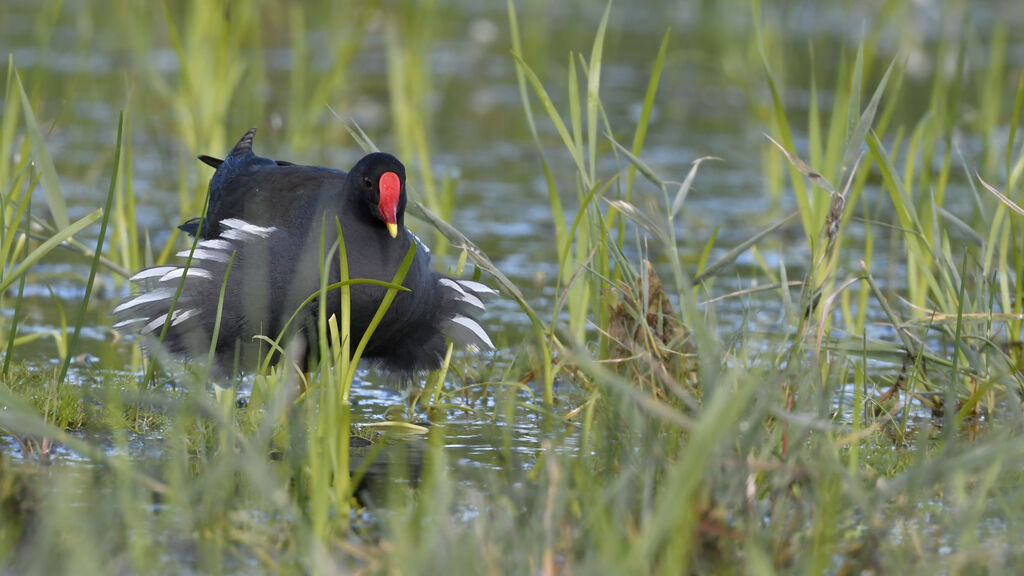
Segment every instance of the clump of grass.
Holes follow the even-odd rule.
[[[60,428],[67,430],[80,430],[97,423],[100,415],[98,408],[86,399],[82,388],[58,382],[57,373],[20,363],[12,366],[10,372],[3,378],[3,384],[9,391],[26,399],[40,414],[45,420]]]

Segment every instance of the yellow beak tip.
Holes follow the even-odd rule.
[[[396,238],[398,233],[397,223],[386,223],[387,229],[389,233],[392,238]]]

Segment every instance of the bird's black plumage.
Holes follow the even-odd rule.
[[[223,161],[205,155],[199,159],[216,169],[209,186],[209,202],[205,217],[187,221],[179,227],[198,239],[190,265],[149,268],[132,277],[142,292],[115,308],[119,329],[159,335],[165,323],[169,324],[164,343],[173,353],[205,357],[212,339],[223,285],[223,307],[216,346],[217,363],[229,370],[252,367],[252,355],[270,351],[252,340],[257,334],[276,339],[300,304],[321,286],[321,241],[326,253],[336,242],[340,225],[346,253],[349,277],[391,282],[413,244],[417,252],[401,284],[410,290],[399,292],[370,339],[363,355],[392,371],[407,372],[438,367],[446,349],[445,335],[466,346],[488,349],[494,347],[475,317],[483,310],[482,299],[495,293],[480,283],[449,279],[431,270],[429,252],[403,225],[406,200],[404,165],[389,153],[372,153],[362,158],[349,172],[324,167],[299,165],[260,157],[252,152],[255,129],[248,131]],[[356,284],[351,287],[350,318],[352,349],[360,341],[387,290],[379,286]],[[288,328],[313,352],[317,351],[317,302],[303,308]],[[336,290],[323,299],[327,315],[341,317],[340,296]],[[328,285],[341,279],[337,252],[324,260],[329,268]],[[172,297],[179,282],[183,282],[180,296],[171,311]],[[389,210],[393,211],[394,238],[387,224]]]

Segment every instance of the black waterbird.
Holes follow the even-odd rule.
[[[469,348],[491,350],[494,346],[478,319],[486,299],[497,293],[480,282],[452,279],[431,270],[429,250],[405,226],[406,189],[405,168],[397,158],[384,152],[365,155],[348,173],[332,168],[300,165],[261,157],[253,153],[255,128],[246,133],[224,160],[202,155],[199,159],[216,169],[209,186],[209,202],[205,217],[191,219],[178,227],[197,239],[194,248],[177,253],[187,263],[143,269],[131,278],[141,292],[115,307],[116,329],[154,337],[166,330],[163,346],[178,356],[206,358],[216,328],[215,360],[219,367],[230,372],[245,367],[255,351],[266,355],[270,349],[253,338],[262,334],[274,340],[282,331],[296,310],[301,310],[287,328],[309,353],[318,349],[318,299],[300,309],[301,303],[321,287],[321,241],[326,254],[338,239],[338,225],[342,231],[349,278],[391,282],[413,244],[417,250],[401,284],[409,290],[399,292],[374,331],[362,356],[391,371],[404,373],[439,367],[447,347],[446,338]],[[385,287],[366,284],[351,285],[349,324],[352,350],[363,336],[386,293]],[[327,317],[341,317],[341,302],[336,291],[323,298]],[[329,257],[328,285],[340,281],[339,258]]]

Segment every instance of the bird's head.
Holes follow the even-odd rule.
[[[349,194],[356,194],[374,217],[382,222],[392,238],[397,237],[400,225],[404,224],[404,212],[407,200],[405,186],[405,169],[402,163],[391,154],[376,152],[365,156],[353,166],[347,177],[346,184]]]

